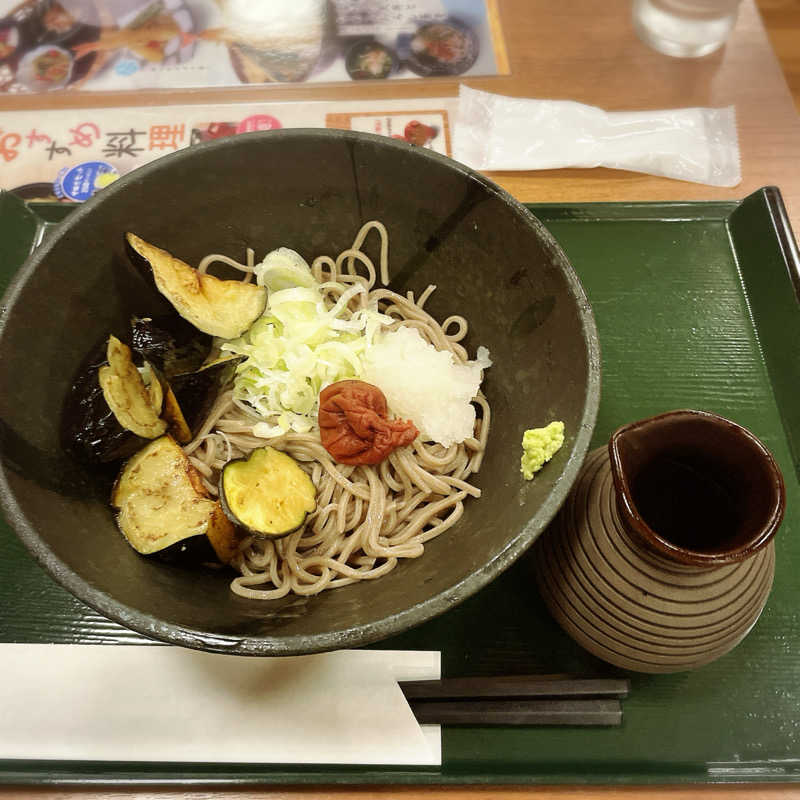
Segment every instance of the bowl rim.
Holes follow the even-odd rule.
[[[570,456],[554,488],[510,542],[483,565],[447,589],[395,614],[346,629],[314,634],[250,637],[227,636],[169,622],[132,608],[90,584],[51,551],[22,512],[6,479],[6,468],[0,459],[0,505],[10,526],[35,559],[56,582],[100,614],[151,639],[205,651],[254,656],[299,655],[365,645],[411,629],[447,611],[488,584],[514,563],[547,527],[567,497],[587,453],[597,417],[600,397],[600,348],[594,315],[582,284],[558,242],[535,215],[500,186],[468,166],[433,151],[378,135],[351,131],[313,128],[292,128],[247,133],[197,144],[157,158],[121,177],[73,211],[29,257],[16,273],[0,302],[0,353],[2,348],[8,310],[12,309],[24,286],[64,236],[107,199],[172,164],[188,158],[202,158],[206,150],[242,147],[242,143],[266,143],[280,139],[317,139],[365,142],[389,149],[414,152],[417,156],[460,173],[503,201],[534,230],[560,267],[576,304],[587,350],[587,384],[583,411]]]
[[[737,563],[750,558],[769,544],[776,534],[784,518],[786,506],[786,491],[782,472],[770,450],[751,430],[732,420],[710,411],[686,408],[671,410],[625,424],[613,432],[608,442],[610,465],[616,496],[616,507],[625,526],[657,555],[680,564],[702,567],[712,567]],[[754,528],[750,536],[736,545],[728,541],[706,549],[698,549],[674,542],[652,527],[643,516],[635,499],[634,482],[629,479],[623,447],[626,438],[645,429],[662,430],[671,424],[691,425],[699,432],[712,430],[729,441],[735,439],[740,450],[749,452],[751,463],[758,461],[763,472],[770,476],[769,504],[765,506],[762,518]],[[667,449],[665,445],[660,446],[661,451]]]

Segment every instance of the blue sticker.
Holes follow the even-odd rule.
[[[128,76],[133,74],[139,70],[139,64],[135,59],[125,58],[117,62],[113,70],[118,74],[124,76]]]
[[[54,183],[54,192],[60,198],[78,202],[82,202],[89,199],[96,191],[108,185],[118,178],[119,174],[116,168],[107,162],[101,161],[88,161],[71,167],[61,168]]]

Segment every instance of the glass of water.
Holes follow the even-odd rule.
[[[725,43],[736,21],[740,0],[633,0],[632,10],[634,27],[641,40],[660,52],[675,57],[700,57],[713,52]]]

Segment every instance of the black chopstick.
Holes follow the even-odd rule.
[[[622,708],[618,699],[597,698],[592,699],[482,700],[452,700],[448,701],[412,700],[410,706],[419,724],[476,725],[612,726],[620,725],[622,721]]]
[[[541,698],[625,698],[629,692],[629,681],[624,679],[561,677],[551,678],[538,675],[527,676],[467,677],[401,682],[400,686],[407,700],[439,699],[518,698],[534,697]]]

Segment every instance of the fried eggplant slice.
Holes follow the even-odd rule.
[[[125,464],[112,490],[111,503],[118,510],[117,525],[129,544],[139,553],[145,555],[163,553],[174,546],[194,537],[206,536],[212,523],[218,524],[219,503],[209,497],[199,474],[181,448],[168,434],[149,443]]]
[[[222,564],[231,565],[240,551],[241,544],[245,537],[229,519],[222,509],[221,504],[217,502],[211,516],[208,529],[206,534],[216,556]]]
[[[168,379],[175,375],[193,372],[202,366],[210,354],[213,343],[212,337],[202,332],[177,314],[171,314],[154,317],[131,318],[131,348],[153,365]]]
[[[192,439],[192,431],[179,404],[172,388],[166,378],[162,378],[162,385],[164,388],[164,402],[162,412],[162,418],[168,425],[167,432],[178,442],[182,444],[188,444]]]
[[[145,362],[144,366],[140,373],[141,378],[146,388],[150,402],[151,407],[155,410],[163,410],[166,393],[164,386],[152,367],[149,362]]]
[[[121,425],[114,413],[109,407],[99,382],[98,372],[106,363],[102,355],[98,355],[79,371],[65,400],[62,412],[62,440],[64,448],[82,461],[89,463],[105,463],[130,457],[149,441],[137,435]]]
[[[169,381],[181,414],[193,436],[206,419],[221,389],[232,379],[236,366],[247,357],[226,355],[211,362],[192,372],[173,376]],[[165,409],[170,402],[169,397],[166,398]]]
[[[209,412],[216,401],[220,389],[230,381],[237,364],[244,360],[246,356],[233,356],[227,355],[201,367],[193,372],[173,376],[169,381],[160,370],[153,369],[158,378],[163,394],[163,401],[161,417],[167,424],[167,432],[181,444],[188,444],[205,421]]]
[[[274,448],[267,446],[255,450],[246,458],[231,460],[224,466],[220,477],[219,492],[222,508],[231,521],[251,535],[261,538],[279,539],[299,529],[305,522],[307,515],[316,509],[316,489],[308,474],[304,472],[291,456]]]
[[[159,381],[153,377],[148,388],[133,361],[131,350],[113,335],[108,338],[107,353],[108,363],[98,369],[98,380],[107,404],[122,427],[145,439],[152,439],[162,435],[167,430],[167,423],[160,418],[163,394]]]
[[[267,303],[267,291],[265,287],[234,280],[223,280],[200,272],[173,256],[168,252],[149,243],[132,233],[126,233],[126,239],[129,254],[135,263],[144,263],[149,267],[157,288],[173,305],[181,316],[207,334],[230,340],[241,335],[262,315]]]

